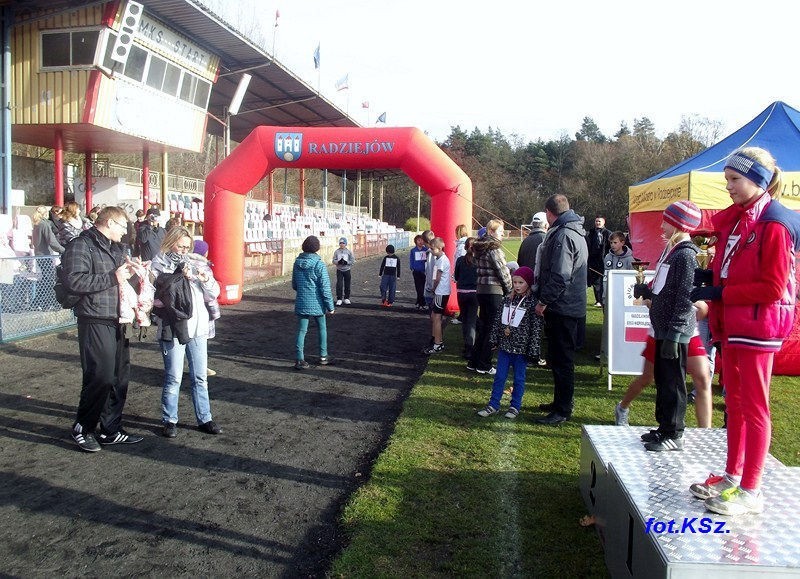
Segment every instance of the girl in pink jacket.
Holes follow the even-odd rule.
[[[795,253],[800,247],[800,217],[771,198],[781,193],[781,172],[770,153],[761,148],[751,147],[734,152],[727,160],[724,171],[732,206],[716,214],[712,219],[717,238],[715,259],[711,271],[697,270],[691,299],[709,301],[711,331],[714,341],[722,343],[723,370],[726,382],[727,430],[727,460],[724,476],[711,475],[705,482],[692,484],[689,489],[696,497],[704,499],[707,510],[724,515],[759,513],[764,510],[764,499],[760,490],[762,474],[771,438],[769,393],[774,355],[792,328],[795,303]]]

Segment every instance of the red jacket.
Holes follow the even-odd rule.
[[[711,302],[709,315],[712,335],[727,345],[766,351],[778,351],[793,325],[796,293],[794,241],[790,225],[785,222],[782,206],[765,195],[746,209],[732,206],[713,216],[712,220],[718,239],[715,258],[712,265],[715,285],[723,285],[722,299]],[[741,237],[738,248],[729,260],[727,278],[723,280],[720,274],[725,262],[725,248],[734,229]],[[779,207],[770,207],[773,203]]]

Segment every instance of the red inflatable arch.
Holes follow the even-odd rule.
[[[445,240],[445,250],[452,263],[455,229],[458,224],[471,224],[472,206],[472,184],[468,176],[431,140],[417,128],[338,128],[278,127],[262,126],[257,128],[221,163],[208,175],[205,185],[205,213],[204,236],[210,247],[209,258],[215,264],[214,271],[222,289],[219,303],[232,304],[241,301],[244,272],[244,217],[245,195],[270,171],[276,168],[324,168],[338,170],[400,169],[431,196],[431,229]],[[448,310],[456,311],[455,300],[451,300]]]

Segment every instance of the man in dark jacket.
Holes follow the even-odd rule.
[[[530,226],[530,231],[527,237],[522,241],[518,253],[517,262],[520,267],[526,266],[535,271],[537,249],[544,240],[548,226],[545,212],[537,212],[533,217]]]
[[[547,199],[545,206],[545,213],[550,227],[544,242],[539,264],[540,272],[536,310],[537,314],[544,317],[548,346],[548,360],[552,368],[554,381],[554,399],[552,403],[540,405],[541,409],[548,412],[547,416],[537,419],[538,423],[556,426],[571,418],[573,408],[574,388],[574,360],[580,324],[585,322],[586,309],[587,248],[582,225],[582,218],[570,209],[568,200],[565,195],[557,194]]]
[[[588,260],[587,287],[592,286],[595,298],[595,307],[601,307],[604,302],[603,295],[604,257],[610,250],[610,246],[609,237],[611,233],[605,226],[605,218],[601,216],[596,216],[594,223],[594,228],[589,231],[585,237],[588,250]]]
[[[165,229],[161,227],[158,221],[160,214],[160,209],[152,207],[147,210],[146,217],[146,222],[138,228],[135,246],[135,255],[139,256],[142,261],[149,261],[160,252],[162,243],[165,237],[166,233]]]
[[[78,322],[78,341],[82,370],[82,388],[75,422],[72,428],[72,437],[81,449],[88,452],[100,451],[100,444],[132,444],[142,441],[142,437],[126,433],[121,426],[122,411],[126,400],[130,371],[129,341],[124,332],[125,327],[119,323],[120,284],[127,283],[133,274],[123,246],[119,242],[127,230],[127,216],[122,208],[111,206],[101,210],[93,227],[83,232],[68,245],[62,259],[63,285],[68,292],[82,296],[74,309]],[[94,434],[99,422],[100,432],[96,439]]]

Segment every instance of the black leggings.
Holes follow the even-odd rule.
[[[471,366],[479,370],[489,370],[492,366],[492,351],[489,338],[493,322],[496,315],[502,306],[503,296],[499,294],[484,294],[478,293],[477,298],[479,306],[479,326],[471,360],[470,361]]]
[[[415,305],[420,306],[426,306],[426,302],[424,296],[424,289],[426,277],[424,272],[412,271],[416,293],[416,300]]]

